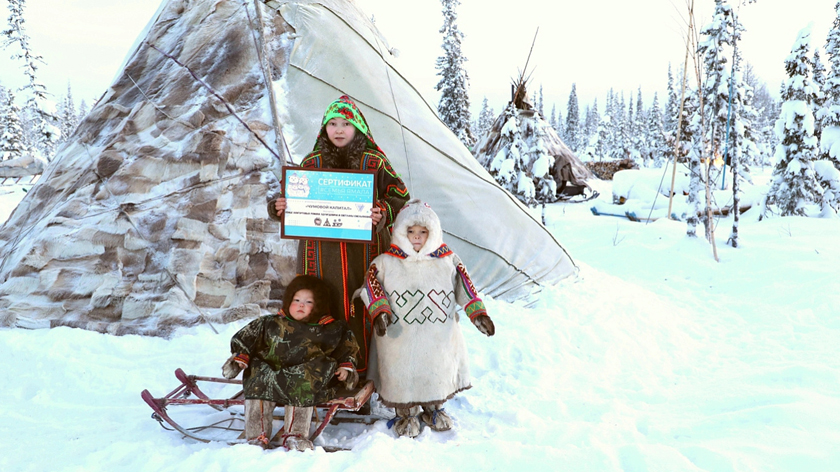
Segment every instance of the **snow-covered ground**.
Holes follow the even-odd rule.
[[[466,322],[463,326],[471,358],[473,387],[446,404],[456,423],[454,431],[438,433],[425,429],[417,439],[397,438],[382,420],[370,426],[349,425],[331,428],[317,443],[353,445],[352,452],[327,453],[322,449],[301,453],[192,441],[160,428],[139,396],[144,388],[161,397],[177,386],[172,372],[179,367],[192,374],[217,376],[228,353],[229,338],[244,322],[220,327],[217,335],[207,325],[179,331],[172,339],[112,336],[70,328],[31,331],[0,329],[0,353],[5,381],[0,391],[0,470],[7,471],[380,470],[759,471],[840,471],[840,342],[840,219],[776,218],[760,222],[748,211],[741,220],[741,248],[727,247],[731,217],[716,221],[717,262],[704,238],[686,239],[684,223],[661,219],[645,224],[608,216],[592,216],[589,206],[612,204],[610,183],[599,182],[600,202],[549,205],[546,223],[581,267],[580,279],[545,289],[533,306],[486,300],[498,334],[487,339]],[[0,213],[6,218],[15,200],[0,194]]]

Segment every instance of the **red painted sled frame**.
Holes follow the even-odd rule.
[[[169,416],[165,408],[170,405],[207,405],[219,411],[223,411],[231,406],[244,406],[244,397],[241,390],[232,397],[225,399],[210,399],[198,386],[198,381],[228,384],[241,385],[243,380],[188,375],[179,367],[175,372],[175,376],[182,383],[165,397],[156,398],[145,388],[141,393],[141,397],[153,410],[152,418],[157,420],[163,427],[163,420],[186,437],[208,443],[214,440],[200,437],[180,425]],[[355,389],[345,396],[340,396],[323,404],[316,405],[316,409],[327,409],[323,419],[309,438],[312,441],[319,436],[335,415],[337,411],[358,411],[370,398],[374,390],[373,382],[369,380],[359,388]],[[243,441],[235,441],[230,444],[237,444]],[[197,398],[186,398],[192,394]]]

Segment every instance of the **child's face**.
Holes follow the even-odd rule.
[[[301,321],[307,319],[313,310],[314,306],[314,296],[311,290],[306,289],[302,289],[297,291],[294,295],[289,308],[290,313],[289,314],[294,320]]]
[[[331,143],[339,148],[343,147],[350,143],[355,135],[356,129],[354,125],[348,121],[342,118],[335,117],[329,120],[326,125],[327,136]]]
[[[408,228],[407,232],[408,240],[412,245],[414,250],[417,252],[421,249],[426,242],[428,238],[429,233],[427,228],[423,226],[415,225]]]

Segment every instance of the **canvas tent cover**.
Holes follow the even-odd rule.
[[[312,149],[323,111],[336,97],[347,93],[361,106],[376,139],[414,196],[428,202],[441,217],[445,240],[466,263],[480,292],[506,300],[527,296],[540,286],[555,283],[578,271],[562,246],[516,199],[501,189],[438,118],[435,111],[399,72],[388,46],[375,27],[352,2],[341,0],[266,2],[199,0],[170,0],[162,6],[114,82],[0,231],[3,261],[0,271],[0,323],[10,325],[68,324],[114,332],[163,333],[161,317],[167,326],[196,322],[196,310],[205,318],[231,320],[240,306],[265,308],[265,298],[274,298],[294,275],[293,260],[297,242],[280,239],[276,225],[265,216],[265,200],[279,189],[276,176],[283,162],[275,156],[297,162]],[[342,48],[334,48],[336,38],[341,38]]]

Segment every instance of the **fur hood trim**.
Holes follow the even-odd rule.
[[[439,218],[428,204],[418,199],[412,199],[403,206],[394,221],[392,233],[392,245],[396,246],[406,254],[405,260],[409,261],[436,258],[432,256],[443,244],[441,227]],[[425,227],[429,232],[428,238],[424,245],[419,251],[415,252],[412,245],[409,241],[407,234],[408,228],[415,225]]]

